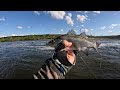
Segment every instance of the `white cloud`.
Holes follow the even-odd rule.
[[[83,12],[81,11],[75,11],[78,12]]]
[[[47,13],[47,11],[43,11],[43,13]]]
[[[89,32],[89,29],[85,28],[80,30],[83,32],[87,32],[85,33]]]
[[[112,26],[107,27],[110,29],[111,29],[115,28]]]
[[[72,17],[72,13],[68,13],[68,16]]]
[[[89,16],[83,15],[77,15],[77,20],[79,20],[82,24],[86,19],[87,21],[87,17]]]
[[[112,30],[108,30],[108,32],[112,32]]]
[[[110,29],[114,29],[112,28],[116,27],[120,26],[120,24],[111,24],[111,25],[107,27]]]
[[[111,26],[115,27],[119,25],[117,24],[111,24]]]
[[[65,11],[47,11],[47,13],[51,15],[53,18],[61,20],[64,19],[65,13],[66,15]]]
[[[24,27],[20,26],[17,26],[18,29],[22,29]]]
[[[87,32],[90,31],[86,28],[84,29],[86,33]]]
[[[38,11],[32,11],[35,13],[33,14],[40,15],[40,12]]]
[[[84,13],[88,13],[88,11],[84,11]]]
[[[101,30],[106,30],[104,29],[109,30],[110,30],[117,27],[120,27],[120,24],[110,24],[112,25],[100,27]]]
[[[95,13],[100,14],[100,11],[92,11]]]
[[[67,21],[67,25],[68,24],[72,26],[74,25],[72,18],[70,16],[66,16],[65,19]]]
[[[89,29],[92,31],[93,31],[93,29]]]
[[[4,35],[0,35],[0,38],[5,37],[7,36]]]
[[[61,29],[60,31],[63,32],[65,30]]]
[[[18,36],[16,34],[12,34],[12,36]]]
[[[99,29],[103,29],[102,30],[106,29],[106,26],[104,26]]]
[[[5,21],[6,20],[3,16],[1,19],[0,17],[0,21]]]
[[[81,27],[84,27],[84,25],[81,25]]]

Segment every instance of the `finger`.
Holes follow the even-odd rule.
[[[46,67],[48,79],[54,79],[47,65]]]
[[[38,78],[34,73],[33,75],[34,79],[38,79]]]
[[[44,79],[46,78],[40,73],[40,72],[39,70],[38,72],[43,80]]]
[[[71,56],[75,57],[75,55],[73,51],[68,51],[68,53],[67,54]]]
[[[63,40],[63,45],[64,43],[65,47],[69,47],[72,46],[72,42],[68,42],[67,40]]]
[[[74,53],[72,51],[68,51],[67,56],[68,61],[72,64],[73,64],[76,58]]]
[[[50,69],[52,73],[54,78],[57,79],[58,79],[58,76],[56,72],[50,67]]]
[[[45,74],[47,74],[41,67],[40,71],[41,71]]]

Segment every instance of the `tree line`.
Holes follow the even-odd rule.
[[[51,39],[56,38],[56,37],[60,35],[58,34],[45,34],[43,35],[33,35],[19,36],[14,36],[2,37],[0,38],[0,42],[4,42],[15,41],[19,41],[32,40],[38,40]]]

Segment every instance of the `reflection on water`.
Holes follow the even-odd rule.
[[[0,45],[0,79],[32,79],[32,74],[35,73],[39,69],[46,59],[50,58],[52,54],[54,49],[46,46],[44,45],[49,41],[47,40],[39,40],[35,41],[25,41],[7,42],[1,42]],[[98,41],[102,43],[99,48],[99,51],[104,59],[105,59],[106,57],[107,61],[111,62],[120,63],[120,41],[116,41],[113,40],[109,41]],[[88,52],[90,55],[88,57],[84,55],[83,56],[84,59],[87,60],[93,59],[98,60],[104,60],[93,50],[92,50]],[[70,78],[73,77],[79,78],[80,69],[79,71],[78,67],[79,67],[83,68],[81,63],[81,65],[82,66],[79,66],[81,62],[80,61],[78,56],[78,60],[76,66],[71,70],[75,71],[74,74],[70,73],[70,75],[68,77],[70,76]],[[84,72],[89,73],[88,71],[84,71]]]

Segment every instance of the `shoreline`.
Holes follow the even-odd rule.
[[[35,35],[21,36],[14,36],[4,37],[0,38],[0,42],[8,42],[21,41],[25,41],[38,40],[50,40],[55,38],[59,36],[60,35],[51,35],[48,34],[44,35]],[[104,37],[100,36],[88,36],[88,39],[95,41],[93,40],[120,40],[120,36],[102,36]]]

